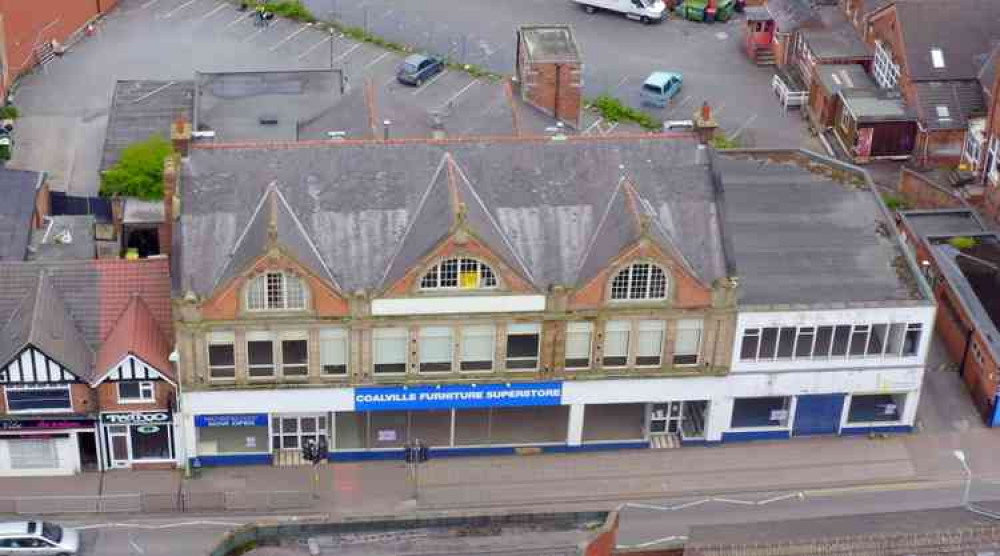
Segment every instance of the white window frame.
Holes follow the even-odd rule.
[[[988,153],[988,160],[989,164],[988,171],[988,179],[996,186],[1000,186],[1000,135],[993,136]]]
[[[465,373],[488,373],[493,371],[496,365],[496,326],[491,324],[489,325],[471,325],[460,328],[461,340],[461,344],[459,354],[459,371]],[[482,358],[482,356],[470,354],[466,347],[469,339],[488,339],[489,352],[488,359]],[[466,363],[473,364],[480,363],[489,361],[489,368],[481,369],[475,368],[469,369],[463,368]]]
[[[418,356],[417,369],[419,373],[432,375],[450,373],[454,371],[454,330],[448,326],[424,326],[419,328],[418,337]],[[424,346],[427,341],[445,343],[445,358],[435,358],[429,359]],[[436,369],[429,366],[447,365],[447,369]]]
[[[704,333],[704,322],[700,319],[682,319],[677,322],[676,335],[674,342],[674,350],[672,362],[674,366],[683,367],[689,367],[698,365],[701,361],[701,355]],[[680,343],[682,333],[694,334],[695,338],[695,347],[693,351],[679,352],[677,347]],[[681,363],[677,361],[678,356],[685,357],[695,356],[694,362],[687,362]],[[779,344],[780,342],[780,331],[779,333]]]
[[[134,398],[124,397],[122,394],[122,385],[130,383],[136,383],[136,381],[121,381],[116,383],[117,387],[118,401],[121,404],[141,404],[150,403],[155,401],[155,381],[138,381],[139,389],[139,398]]]
[[[248,312],[304,311],[308,305],[309,291],[304,279],[299,276],[282,271],[268,271],[260,274],[251,279],[245,289],[245,306]],[[277,277],[280,282],[280,299],[272,303],[272,299],[270,281],[271,277]],[[300,299],[293,299],[289,294],[293,284],[298,288],[301,294]]]
[[[377,328],[372,331],[372,354],[373,364],[372,371],[374,376],[399,376],[404,374],[408,371],[409,333],[407,329],[398,327],[394,328]],[[403,339],[402,361],[399,361],[382,359],[382,353],[379,347],[381,341],[397,343]],[[398,365],[403,364],[403,371],[377,371],[378,365]]]
[[[669,297],[670,279],[669,274],[663,267],[652,262],[644,261],[636,261],[617,271],[612,278],[609,286],[608,297],[612,302],[635,302],[662,301]],[[642,266],[649,267],[645,289],[637,296],[633,298],[633,289],[632,285],[636,268]],[[662,295],[652,296],[654,277],[658,273],[663,279]],[[624,276],[624,297],[616,297],[616,293],[620,288],[615,287],[619,278]]]
[[[887,89],[895,88],[898,84],[900,79],[900,66],[896,64],[891,53],[880,40],[875,40],[875,51],[872,68],[872,72],[875,79],[880,88]]]
[[[59,384],[13,384],[5,385],[3,389],[4,393],[4,406],[9,414],[31,414],[54,413],[65,413],[75,411],[73,398],[70,384],[65,383]],[[11,409],[8,392],[13,391],[42,390],[40,389],[63,389],[68,390],[69,408],[38,409],[16,410]]]
[[[343,328],[324,328],[319,331],[320,353],[320,370],[321,376],[328,377],[345,377],[349,375],[350,364],[349,363],[349,355],[350,351],[348,339],[349,335],[347,330]],[[331,344],[340,343],[341,345],[340,351],[343,360],[342,362],[335,360],[336,348]],[[343,366],[343,371],[331,372],[326,371],[326,366]]]
[[[232,332],[209,332],[206,338],[206,365],[208,369],[209,380],[214,381],[232,381],[236,379],[236,355],[235,334]],[[214,346],[227,346],[232,350],[233,358],[233,365],[212,365],[211,354],[211,348]],[[217,377],[212,375],[214,370],[232,370],[232,376],[224,377]]]
[[[663,366],[663,358],[666,336],[666,325],[665,321],[657,320],[642,320],[638,322],[638,327],[636,342],[635,367],[655,368]],[[659,346],[658,352],[654,355],[650,353],[643,353],[644,336],[657,335]],[[655,363],[643,363],[640,359],[655,357],[658,359]]]
[[[985,140],[981,137],[977,137],[977,133],[971,128],[968,128],[966,135],[965,147],[963,150],[963,159],[969,163],[970,169],[974,172],[979,169],[981,159]]]
[[[421,278],[419,284],[419,289],[424,291],[447,290],[466,290],[496,289],[498,285],[498,276],[491,266],[478,259],[470,257],[452,257],[439,262],[429,269]],[[441,285],[443,267],[452,262],[456,265],[455,285]],[[469,287],[463,287],[463,273],[471,273],[474,272],[476,277],[476,285]],[[464,271],[462,267],[469,267]]]
[[[630,353],[632,346],[632,322],[625,320],[618,320],[614,321],[606,321],[604,328],[604,343],[602,349],[602,368],[618,369],[628,367],[631,361]],[[619,340],[624,334],[624,352],[611,354],[610,349],[612,337]],[[608,362],[609,357],[620,358],[624,358],[623,362],[619,364],[612,364]]]
[[[593,356],[594,326],[593,322],[572,322],[567,323],[565,343],[564,364],[566,370],[583,370],[591,368],[593,364]],[[575,339],[578,341],[585,339],[586,349],[584,353],[570,353],[571,339]],[[571,360],[575,362],[581,361],[586,358],[586,365],[570,364]]]
[[[946,67],[943,51],[940,47],[932,47],[930,50],[932,65],[935,69],[942,69]]]
[[[505,337],[505,369],[509,372],[532,372],[537,371],[540,365],[540,356],[542,341],[542,332],[540,323],[520,323],[507,325]],[[536,351],[533,357],[523,357],[525,356],[511,357],[509,352],[510,338],[518,335],[528,336],[535,335],[537,339],[536,344]],[[531,367],[511,367],[510,363],[513,362],[523,361],[527,362],[532,360],[536,363]]]
[[[247,376],[250,381],[262,380],[273,380],[277,375],[280,364],[275,346],[275,338],[273,334],[269,332],[263,332],[256,331],[247,333],[244,344],[246,351],[246,358]],[[252,364],[250,360],[250,343],[269,343],[271,351],[271,365]],[[270,367],[271,373],[267,375],[253,375],[254,369],[262,369]]]
[[[306,379],[309,375],[309,353],[310,349],[308,336],[308,332],[302,331],[285,331],[280,334],[278,338],[278,350],[280,354],[280,372],[282,377],[294,380],[301,380]],[[289,342],[305,342],[305,353],[306,357],[304,363],[296,363],[290,364],[285,361],[285,352],[284,345],[286,341]],[[305,372],[294,373],[290,374],[285,371],[288,366],[296,370],[300,370]]]

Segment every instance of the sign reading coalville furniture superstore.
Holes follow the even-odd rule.
[[[562,384],[558,382],[536,382],[501,384],[421,386],[407,387],[364,387],[355,389],[354,398],[356,411],[376,411],[426,409],[448,409],[506,407],[555,406],[560,405],[562,400]]]

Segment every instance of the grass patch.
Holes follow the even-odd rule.
[[[256,5],[263,5],[267,11],[279,16],[302,22],[315,22],[316,18],[300,0],[281,0],[273,2],[261,2]]]
[[[713,148],[717,150],[736,149],[742,146],[738,138],[731,138],[724,133],[718,132],[711,139],[710,143]]]
[[[910,207],[904,198],[890,194],[883,194],[882,197],[888,209],[893,211],[906,210]]]
[[[601,95],[594,100],[591,104],[601,115],[602,118],[611,122],[622,122],[622,121],[635,123],[648,130],[654,130],[659,131],[662,127],[662,123],[650,114],[627,106],[617,99],[607,95]]]
[[[953,247],[960,250],[975,248],[979,243],[979,242],[976,238],[964,236],[958,236],[949,239],[947,243]]]

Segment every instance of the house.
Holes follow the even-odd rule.
[[[795,59],[797,43],[796,39],[799,31],[807,29],[818,29],[823,28],[825,24],[819,11],[815,8],[810,0],[769,0],[766,5],[767,12],[773,22],[773,52],[775,61],[778,66],[784,66],[790,64]]]
[[[172,343],[172,325],[169,296],[169,263],[164,258],[139,261],[109,260],[26,262],[0,262],[0,352],[0,476],[57,475],[122,467],[174,466],[175,462],[173,419],[176,395],[176,378],[169,359]]]
[[[997,369],[1000,362],[1000,349],[997,324],[1000,317],[1000,305],[995,298],[1000,270],[1000,237],[988,230],[975,212],[969,209],[902,211],[900,225],[910,247],[920,261],[933,287],[939,308],[937,327],[951,360],[958,362],[958,372],[962,376],[977,407],[988,425],[993,426],[1000,424],[997,395],[998,390]]]
[[[992,0],[953,0],[944,11],[941,4],[933,2],[894,2],[872,13],[868,19],[869,31],[865,36],[874,53],[872,68],[873,77],[880,87],[900,90],[907,104],[913,107],[919,119],[919,128],[914,150],[915,160],[922,165],[957,165],[961,159],[970,118],[985,115],[986,108],[978,73],[1000,35],[1000,4]]]
[[[1000,222],[1000,44],[998,44],[982,67],[979,75],[979,79],[988,108],[985,117],[970,119],[966,137],[966,147],[962,159],[978,177],[977,182],[983,184],[985,191],[983,208],[988,216],[996,222]]]
[[[839,92],[834,114],[834,136],[841,153],[853,162],[862,163],[875,159],[893,159],[902,160],[910,157],[918,131],[918,117],[907,105],[898,91],[878,89],[852,89],[842,88]]]
[[[0,193],[6,202],[0,204],[0,261],[22,261],[28,256],[30,242],[33,230],[40,228],[49,212],[48,191],[44,173],[9,169],[0,165]]]
[[[830,160],[791,154],[785,160],[718,160],[689,138],[623,135],[610,137],[356,141],[238,145],[195,143],[168,173],[166,211],[180,207],[173,226],[173,292],[186,459],[201,465],[284,462],[306,443],[327,440],[333,460],[399,457],[405,444],[419,437],[441,454],[511,453],[518,450],[564,451],[659,447],[782,436],[907,430],[912,426],[934,310],[893,236],[876,232],[884,223],[876,197],[853,167],[848,184],[822,175]],[[804,362],[785,354],[789,322],[800,327],[801,343],[836,329],[836,346],[823,362]],[[776,356],[765,349],[751,362],[734,358],[734,327],[764,329],[766,346],[774,326],[783,340]],[[784,265],[757,249],[760,241],[797,256]],[[866,415],[892,395],[894,412]],[[866,287],[844,291],[844,274]],[[796,227],[806,213],[815,222],[808,231]],[[827,272],[834,262],[842,275]]]

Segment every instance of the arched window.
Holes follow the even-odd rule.
[[[306,309],[306,287],[301,278],[292,274],[284,272],[267,272],[252,279],[247,288],[247,309],[251,311],[266,311],[299,310]]]
[[[454,258],[442,261],[429,270],[422,278],[420,284],[420,289],[472,289],[493,288],[497,286],[496,276],[492,269],[486,264],[474,259],[464,258]]]
[[[658,266],[648,263],[635,263],[618,272],[612,283],[610,295],[612,300],[658,300],[665,299],[667,294],[667,280],[666,273]]]

